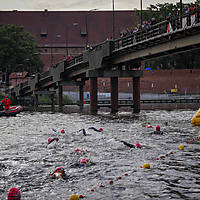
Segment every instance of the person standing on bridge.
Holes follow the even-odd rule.
[[[8,97],[9,96],[4,96],[6,97],[2,100],[0,101],[5,104],[4,105],[5,110],[9,110],[10,108],[11,101],[10,100]]]

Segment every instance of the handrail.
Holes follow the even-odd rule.
[[[114,41],[114,47],[113,51],[115,51],[125,47],[129,45],[135,45],[139,42],[144,41],[148,39],[153,38],[156,36],[161,35],[164,33],[168,33],[169,34],[173,31],[175,30],[184,29],[189,26],[192,26],[200,22],[200,8],[198,8],[198,9],[186,15],[183,15],[181,18],[180,16],[172,17],[169,19],[161,22],[154,25],[150,28],[149,29],[141,30],[124,37],[118,39]],[[168,26],[170,22],[170,24],[172,29],[170,30],[168,30]],[[185,24],[183,24],[184,21]],[[181,22],[182,19],[182,23]]]
[[[41,74],[40,75],[40,79],[42,79],[50,75],[50,71],[48,71],[50,70],[46,71]]]
[[[83,63],[83,54],[81,54],[69,60],[66,60],[66,62],[65,69],[69,68],[74,65],[77,64],[81,63],[82,61]]]

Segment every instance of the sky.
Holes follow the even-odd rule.
[[[88,11],[92,9],[103,10],[112,10],[113,4],[114,1],[114,6],[115,10],[129,10],[140,9],[140,2],[142,1],[143,7],[143,9],[147,8],[150,4],[156,5],[158,3],[175,3],[180,1],[181,0],[127,0],[0,0],[0,11],[9,10],[9,11],[14,10],[25,11],[29,10],[37,11],[41,11],[45,9],[47,9],[50,11],[55,11],[76,10],[86,10]],[[189,3],[194,2],[194,0],[182,0],[183,3]]]

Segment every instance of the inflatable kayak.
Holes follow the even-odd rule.
[[[196,126],[200,126],[200,108],[193,117],[191,121],[192,124]]]
[[[0,116],[16,116],[16,114],[20,113],[23,109],[23,107],[21,106],[12,106],[12,108],[11,106],[9,110],[1,110],[0,112]]]

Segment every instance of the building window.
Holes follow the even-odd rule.
[[[40,33],[40,35],[42,38],[46,38],[47,37],[47,33]]]

